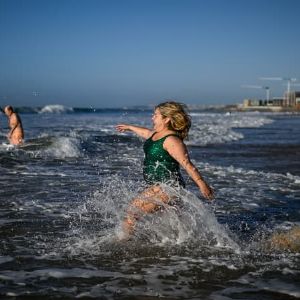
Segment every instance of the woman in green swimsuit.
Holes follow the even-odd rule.
[[[134,199],[129,207],[127,216],[124,221],[124,231],[129,234],[133,231],[136,222],[140,214],[154,212],[160,207],[159,202],[169,203],[171,198],[168,194],[164,192],[160,184],[162,183],[169,184],[173,186],[185,186],[180,171],[180,166],[185,169],[188,174],[193,180],[199,188],[203,196],[209,200],[213,199],[213,191],[203,178],[200,173],[190,160],[188,152],[183,140],[187,137],[191,125],[190,116],[186,113],[184,105],[176,102],[171,101],[159,104],[155,109],[152,119],[153,123],[153,130],[146,128],[133,125],[120,124],[115,127],[119,132],[130,131],[145,139],[144,149],[145,155],[143,172],[145,181],[150,185],[138,197]]]

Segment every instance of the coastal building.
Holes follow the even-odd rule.
[[[300,103],[300,91],[293,91],[289,92],[286,92],[284,96],[285,101],[284,102],[284,106],[289,107],[298,107]]]
[[[248,110],[266,110],[279,111],[283,109],[283,107],[284,99],[280,98],[273,98],[268,100],[254,99],[245,99],[243,103],[243,109]]]
[[[245,99],[243,102],[243,109],[246,110],[270,110],[274,111],[287,110],[300,110],[300,91],[290,91],[292,92],[287,92],[285,93],[283,98],[279,97],[275,97],[271,99],[267,100],[255,99]]]
[[[295,95],[296,109],[299,110],[300,110],[300,92],[296,92]]]
[[[273,100],[273,105],[276,106],[284,106],[284,99],[280,97],[275,97],[271,100]]]

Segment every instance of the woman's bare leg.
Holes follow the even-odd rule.
[[[164,203],[168,203],[170,199],[169,195],[164,192],[160,186],[156,185],[157,186],[152,186],[143,191],[137,198],[133,199],[127,211],[127,215],[124,220],[123,225],[124,232],[129,235],[133,232],[136,222],[142,214],[148,213],[152,213],[158,210],[161,206],[160,202]]]

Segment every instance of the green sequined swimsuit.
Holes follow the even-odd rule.
[[[143,172],[145,181],[149,184],[153,184],[162,182],[165,183],[178,184],[184,187],[184,182],[182,177],[180,173],[179,164],[163,147],[163,143],[168,136],[176,136],[176,134],[170,134],[158,140],[154,141],[153,142],[152,138],[155,133],[149,138],[145,141],[144,145],[144,149],[145,155]]]

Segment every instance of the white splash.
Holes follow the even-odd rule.
[[[136,228],[132,238],[141,245],[170,246],[184,244],[197,244],[201,246],[208,247],[226,248],[235,251],[239,251],[239,247],[230,236],[230,234],[224,226],[219,224],[211,209],[205,206],[200,199],[186,190],[181,189],[179,190],[165,186],[162,186],[164,190],[173,197],[179,198],[180,206],[162,205],[162,210],[154,213],[143,215],[139,218]],[[138,194],[141,189],[135,182],[124,182],[116,177],[108,180],[105,184],[80,206],[76,209],[70,212],[74,220],[71,227],[68,240],[64,242],[65,247],[65,251],[72,255],[77,255],[83,252],[92,255],[101,252],[101,247],[106,243],[114,243],[121,234],[120,229],[129,204]]]
[[[67,137],[58,137],[56,138],[55,138],[52,145],[44,151],[44,154],[57,158],[72,158],[79,157],[81,156],[80,145],[79,141],[75,138]]]

